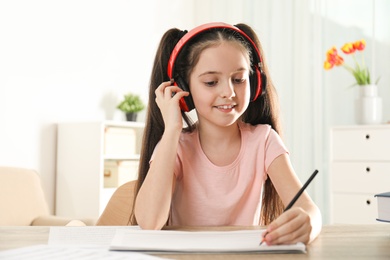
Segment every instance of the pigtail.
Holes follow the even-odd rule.
[[[177,29],[170,29],[162,37],[157,50],[154,61],[149,84],[149,96],[148,103],[145,126],[142,142],[138,174],[138,179],[135,190],[132,214],[130,218],[130,224],[137,224],[134,214],[134,207],[136,196],[145,179],[150,166],[149,162],[155,147],[160,140],[164,131],[164,123],[162,115],[155,101],[155,91],[162,82],[170,80],[167,74],[167,66],[170,55],[174,47],[183,34],[181,30]]]
[[[282,134],[279,113],[279,106],[277,93],[272,81],[260,42],[252,28],[244,24],[235,25],[247,34],[254,42],[259,50],[263,64],[263,71],[267,78],[267,83],[264,94],[260,96],[254,101],[250,103],[246,111],[243,115],[242,120],[253,125],[262,124],[268,124],[281,136]],[[279,216],[283,211],[283,204],[277,192],[270,179],[268,177],[264,185],[261,213],[260,224],[267,225]]]

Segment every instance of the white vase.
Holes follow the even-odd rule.
[[[374,83],[370,85],[358,86],[359,91],[357,99],[355,101],[356,116],[356,120],[358,124],[378,124],[382,123],[382,98],[378,96],[378,87]]]

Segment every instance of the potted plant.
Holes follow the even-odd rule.
[[[131,93],[129,93],[124,95],[124,99],[118,104],[117,108],[126,114],[127,121],[136,121],[137,113],[145,108],[145,106],[143,102],[139,96]]]

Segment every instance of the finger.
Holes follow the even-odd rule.
[[[296,208],[291,209],[291,210],[284,212],[268,226],[265,233],[264,232],[264,236],[268,236],[267,237],[268,242],[271,236],[274,238],[279,236],[283,234],[283,232],[288,232],[288,230],[286,231],[284,230],[288,229],[293,222],[292,222],[295,218],[299,217],[300,210],[296,210]]]
[[[290,221],[298,216],[299,212],[297,212],[295,208],[293,208],[283,213],[271,223],[270,224],[267,228],[268,233],[273,231],[284,225],[285,223],[289,223]]]
[[[184,91],[180,88],[177,86],[171,86],[170,87],[169,82],[164,82],[157,88],[155,92],[156,98],[163,98],[168,100],[172,98],[176,93],[182,93],[179,98],[175,98],[178,99],[184,96],[189,95],[189,93]]]
[[[177,101],[186,96],[188,96],[191,94],[188,92],[184,91],[180,89],[179,91],[173,91],[172,94],[172,99],[176,99]]]
[[[300,242],[307,244],[310,238],[310,231],[311,229],[309,225],[301,225],[299,228],[291,232],[289,232],[271,241],[272,244],[294,244]]]
[[[293,218],[286,222],[281,225],[268,234],[265,239],[268,244],[286,244],[300,242],[308,243],[311,230],[310,219],[308,215],[303,213],[304,214],[297,215]]]
[[[189,93],[182,90],[182,89],[177,86],[169,86],[165,88],[164,93],[164,97],[168,97],[171,98],[173,97],[178,93]],[[187,94],[183,94],[185,95]]]
[[[161,83],[155,91],[155,101],[159,108],[161,109],[170,103],[177,103],[179,109],[179,100],[185,96],[189,96],[189,92],[187,92],[183,91],[180,87],[174,85],[172,86],[170,81],[166,81],[166,82]]]
[[[170,86],[171,84],[171,82],[169,81],[165,81],[167,82],[163,82],[156,88],[155,92],[156,96],[159,94],[164,93],[166,87]]]

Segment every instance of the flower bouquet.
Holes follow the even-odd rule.
[[[352,55],[354,62],[354,67],[348,66],[344,61],[344,57],[340,56],[336,48],[337,47],[333,47],[326,52],[326,59],[324,63],[324,69],[329,70],[336,66],[342,66],[350,72],[354,77],[356,81],[352,86],[358,85],[362,86],[371,84],[371,82],[369,70],[365,63],[363,54],[361,57],[361,62],[358,61],[355,55],[355,53],[364,51],[366,46],[366,42],[363,38],[362,40],[354,42],[349,42],[345,44],[340,48],[343,53],[347,55]]]

